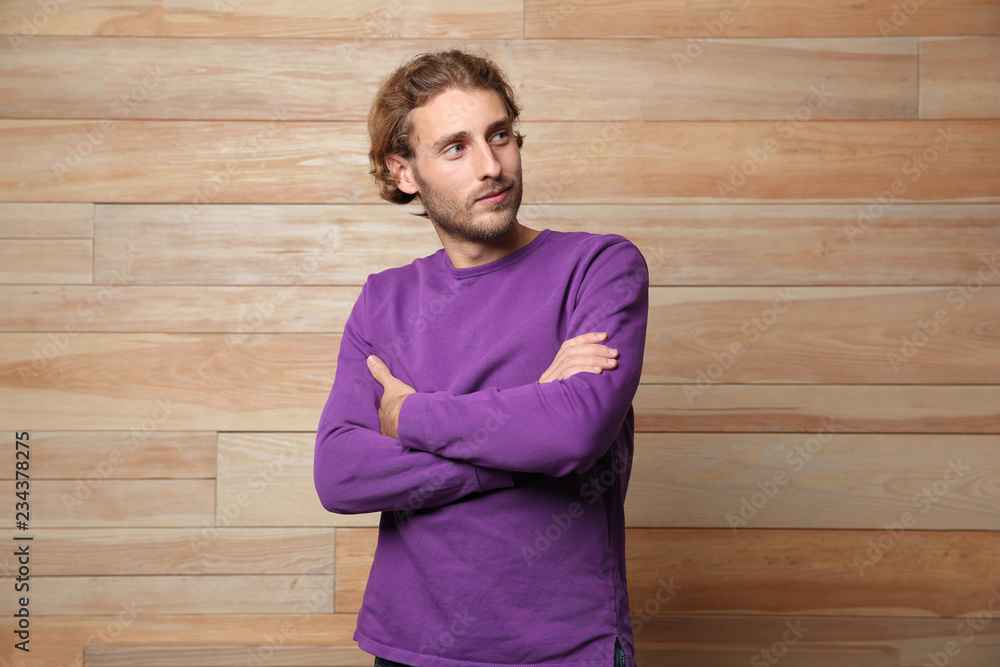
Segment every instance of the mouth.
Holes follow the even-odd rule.
[[[477,203],[481,203],[485,205],[491,205],[501,203],[506,197],[508,192],[512,186],[508,186],[489,194],[476,200]]]

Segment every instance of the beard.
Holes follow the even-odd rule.
[[[504,236],[512,230],[521,202],[523,191],[520,173],[510,177],[505,177],[492,181],[485,185],[465,202],[460,202],[451,198],[425,183],[415,168],[413,176],[420,188],[420,199],[425,211],[431,220],[440,231],[453,238],[473,242],[490,241]],[[489,206],[477,205],[483,210],[475,211],[477,199],[497,190],[509,188],[507,195],[503,201]]]

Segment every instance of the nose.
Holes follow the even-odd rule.
[[[501,166],[496,156],[492,145],[487,142],[479,147],[477,151],[477,165],[478,177],[482,180],[496,179],[500,174],[501,170]]]

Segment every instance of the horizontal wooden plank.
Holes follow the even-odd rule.
[[[690,43],[683,40],[545,40],[487,41],[477,45],[495,55],[516,85],[526,121],[607,120],[633,114],[647,120],[781,120],[797,111],[814,119],[917,118],[917,39],[833,39],[734,40],[717,43],[695,63],[685,55]],[[224,120],[270,120],[279,109],[282,120],[365,120],[380,79],[414,54],[442,49],[441,42],[404,40],[366,42],[355,59],[343,56],[353,45],[350,41],[127,38],[39,37],[14,58],[0,58],[0,117],[21,118]],[[65,95],[65,80],[79,81],[71,99]],[[95,70],[106,73],[100,81],[87,75]]]
[[[45,548],[32,551],[31,573],[38,576],[171,575],[284,574],[334,574],[334,534],[333,530],[284,528],[254,529],[204,525],[196,528],[128,528],[40,529],[34,532],[35,539],[44,544]],[[12,552],[0,558],[5,577],[16,571],[16,558]]]
[[[74,238],[93,238],[93,221],[94,205],[87,203],[64,204],[60,203],[20,203],[0,202],[0,238],[51,238],[55,237]]]
[[[296,613],[309,604],[318,613],[333,612],[333,577],[329,575],[212,575],[190,576],[172,576],[31,577],[31,612],[40,615],[56,614],[65,615],[115,614],[123,611],[123,605],[143,614],[255,614]],[[0,603],[0,609],[6,615],[12,614],[16,603],[12,596],[5,596]]]
[[[91,283],[92,279],[92,241],[88,239],[0,239],[0,283],[35,284]]]
[[[626,522],[629,527],[730,528],[878,529],[899,521],[910,530],[997,530],[1000,520],[1000,436],[938,435],[867,435],[842,433],[835,417],[813,434],[637,434],[626,511]]]
[[[359,648],[333,647],[309,647],[280,645],[261,650],[259,644],[250,646],[200,647],[176,646],[116,646],[87,648],[84,652],[86,667],[133,667],[138,664],[147,667],[228,667],[244,663],[258,652],[267,658],[259,663],[277,667],[369,667],[373,657]]]
[[[871,202],[875,219],[884,213],[884,202],[946,201],[988,202],[1000,200],[1000,163],[991,158],[1000,150],[1000,121],[799,121],[794,118],[782,121],[710,122],[525,122],[524,170],[527,194],[525,215],[531,217],[531,203],[694,203],[710,201]],[[0,120],[0,197],[7,200],[98,201],[110,203],[186,203],[184,216],[194,217],[209,203],[371,203],[378,201],[366,167],[367,141],[362,123],[178,121],[110,121]]]
[[[215,480],[106,480],[83,477],[75,480],[32,480],[30,494],[30,516],[28,522],[32,528],[134,527],[214,526],[215,494]],[[15,519],[14,506],[11,502],[10,507],[0,510],[5,525],[13,527]],[[0,487],[13,499],[15,481],[0,481]]]
[[[252,335],[234,338],[223,334],[0,334],[0,422],[13,430],[136,430],[142,433],[158,430],[314,430],[334,379],[339,336],[319,334]]]
[[[950,641],[960,648],[960,655],[953,656],[949,664],[959,664],[971,667],[991,667],[1000,653],[1000,624],[977,619],[930,618],[828,617],[808,616],[796,619],[803,632],[794,646],[861,651],[889,650],[902,667],[923,667],[930,664],[928,654],[940,655]],[[640,605],[633,613],[633,627],[640,658],[658,650],[673,661],[665,664],[715,665],[719,663],[680,660],[679,653],[693,646],[740,647],[759,651],[769,649],[789,630],[787,617],[738,615],[731,616],[667,614],[670,604],[663,605],[654,598]],[[644,606],[647,602],[651,610],[659,608],[661,612],[646,612]],[[982,610],[989,611],[987,599],[982,601]],[[748,655],[741,664],[745,666],[751,661]],[[645,645],[662,648],[644,650]],[[762,665],[768,662],[761,655]]]
[[[90,286],[0,286],[0,300],[6,307],[0,313],[0,332],[75,332],[228,333],[236,343],[253,333],[341,333],[351,310],[360,293],[360,286],[173,286],[124,286],[113,278],[111,282]],[[191,266],[178,261],[174,266]]]
[[[935,285],[964,284],[981,267],[984,251],[989,257],[1000,244],[1000,206],[989,204],[897,204],[884,209],[879,216],[870,217],[867,205],[819,204],[812,205],[778,204],[620,205],[542,205],[530,207],[518,218],[531,227],[620,234],[634,242],[644,254],[652,285]],[[988,277],[989,284],[1000,284],[1000,273]]]
[[[685,386],[642,384],[633,401],[636,431],[689,432],[732,432],[813,433],[822,428],[824,419],[835,419],[843,432],[916,433],[965,433],[1000,434],[1000,385],[962,386],[862,385],[747,385],[717,384],[690,400],[685,396]]]
[[[400,266],[441,249],[441,243],[430,222],[417,225],[404,207],[361,205],[312,206],[308,205],[275,206],[255,205],[205,206],[195,211],[183,205],[118,205],[97,207],[95,228],[96,240],[95,282],[99,284],[278,285],[362,285],[369,274]]]
[[[694,287],[682,289],[650,288],[649,318],[642,379],[647,383],[684,383],[684,397],[692,407],[717,383],[918,384],[994,384],[1000,375],[1000,347],[999,342],[1000,288],[978,286],[976,273],[965,286],[950,288],[838,288],[822,287],[752,288]],[[993,275],[1000,267],[984,262],[983,275]]]
[[[1000,9],[990,0],[929,0],[904,7],[892,0],[870,0],[862,4],[846,0],[736,0],[711,0],[694,3],[681,0],[617,2],[610,0],[567,1],[563,0],[525,0],[525,36],[530,38],[575,37],[686,37],[705,49],[713,48],[717,38],[790,36],[803,37],[844,36],[955,35],[1000,34]]]
[[[218,436],[217,524],[243,526],[378,526],[380,513],[349,515],[333,514],[322,507],[313,482],[313,463],[316,434],[250,433],[223,433]]]
[[[920,40],[920,118],[995,118],[1000,116],[1000,37],[926,38]]]
[[[106,479],[194,479],[215,477],[216,435],[212,432],[192,432],[144,431],[138,429],[134,432],[100,431],[85,432],[63,431],[32,431],[28,440],[32,479],[79,479],[90,480],[94,483]],[[14,479],[14,472],[0,470],[0,479]]]
[[[352,304],[344,302],[340,313],[330,293],[305,290],[264,292],[173,289],[153,292],[116,289],[122,284],[218,285],[362,284],[369,275],[435,253],[441,245],[429,222],[418,226],[403,208],[372,205],[250,205],[204,206],[196,216],[185,216],[184,205],[98,205],[95,234],[95,288],[8,288],[1,293],[11,309],[0,317],[0,329],[64,327],[66,310],[87,316],[75,318],[85,330],[121,330],[129,324],[148,330],[176,330],[187,320],[200,331],[218,330],[217,318],[233,317],[233,299],[240,305],[239,322],[266,311],[318,304],[323,308],[313,316],[300,311],[293,317],[269,317],[259,330],[304,330],[315,317],[340,327]],[[984,250],[1000,247],[1000,206],[993,204],[897,204],[869,220],[865,205],[736,204],[686,205],[538,205],[522,208],[521,223],[533,228],[620,234],[634,242],[644,254],[652,285],[851,285],[962,284],[980,267]],[[1000,274],[988,278],[991,284],[1000,283]]]
[[[336,605],[335,612],[357,613],[361,607],[365,588],[374,558],[377,542],[377,530],[369,528],[337,528],[336,550],[337,576],[335,582],[336,590],[335,599]]]
[[[985,608],[1000,580],[1000,532],[923,531],[913,530],[893,534],[888,531],[759,530],[699,529],[627,529],[626,550],[630,603],[634,620],[641,619],[648,600],[659,601],[661,613],[808,616],[881,616],[920,617],[973,615]],[[337,531],[338,551],[350,542],[374,555],[377,528]],[[355,588],[362,586],[371,566],[341,567],[338,560],[338,591],[353,576]],[[338,612],[351,610],[338,604]]]
[[[472,7],[457,0],[414,0],[406,2],[379,0],[353,0],[332,5],[326,2],[273,3],[266,0],[186,0],[182,3],[158,2],[152,5],[142,0],[79,0],[63,3],[39,14],[39,5],[31,0],[11,0],[4,2],[0,16],[0,34],[16,35],[24,39],[5,40],[15,52],[35,47],[31,35],[40,34],[115,36],[152,36],[300,37],[349,39],[357,50],[374,39],[409,37],[462,39],[480,37],[506,38],[523,36],[523,8],[520,0],[500,0],[487,7]]]
[[[637,647],[636,663],[652,667],[700,666],[709,667],[744,667],[748,665],[767,665],[769,657],[775,664],[779,655],[783,667],[841,667],[846,664],[856,667],[899,667],[896,656],[889,649],[840,649],[804,647],[799,644],[800,636],[808,632],[808,627],[799,623],[784,627],[783,632],[779,631],[771,645],[761,649],[749,648],[679,648],[673,649]],[[785,636],[792,642],[782,645]]]
[[[97,657],[101,648],[108,649],[113,646],[175,645],[180,637],[189,646],[207,646],[232,645],[253,647],[252,655],[244,654],[247,659],[256,658],[263,660],[274,644],[288,645],[293,643],[316,646],[357,646],[352,638],[356,625],[356,615],[319,613],[318,608],[329,601],[321,591],[314,610],[309,603],[292,613],[234,614],[155,614],[129,607],[126,600],[114,614],[62,615],[31,616],[37,627],[45,627],[45,632],[32,632],[28,661],[21,660],[15,655],[14,667],[33,667],[38,664],[57,665],[81,665],[84,647],[90,647],[91,657]]]

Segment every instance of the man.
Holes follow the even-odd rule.
[[[516,220],[522,194],[518,108],[503,73],[487,58],[451,51],[418,56],[391,75],[380,88],[369,118],[372,172],[386,200],[403,204],[418,198],[441,240],[443,250],[405,266],[369,276],[344,328],[333,387],[318,427],[314,466],[315,486],[326,510],[341,513],[382,512],[376,551],[354,637],[361,648],[377,656],[375,665],[430,667],[545,665],[635,665],[624,560],[624,502],[632,459],[634,419],[631,403],[639,382],[645,338],[648,283],[645,261],[634,245],[621,236],[530,230]]]

